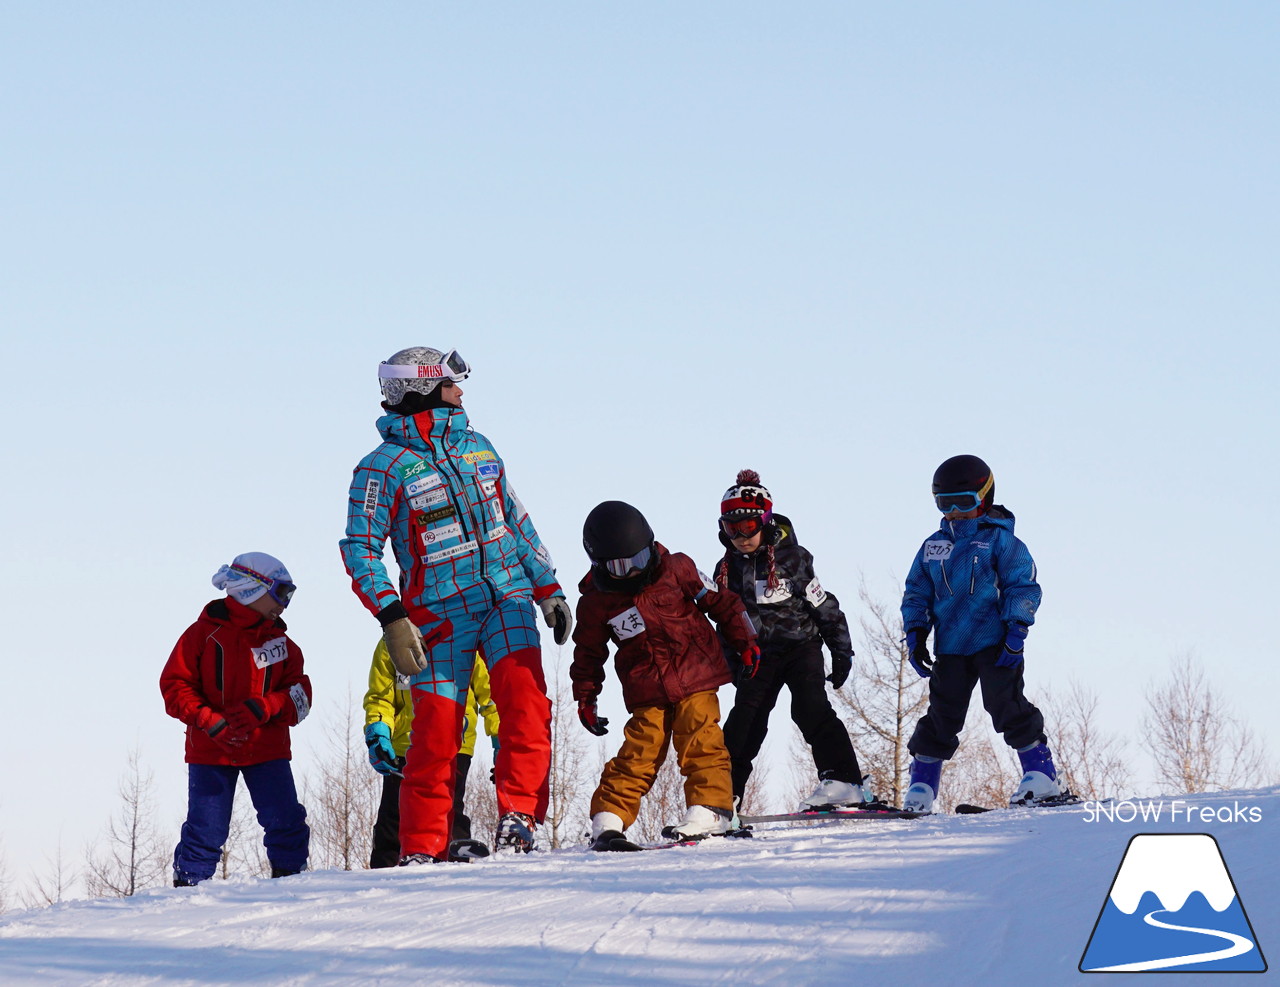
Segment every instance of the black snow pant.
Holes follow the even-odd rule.
[[[911,753],[948,760],[956,753],[974,687],[980,683],[984,708],[991,717],[995,730],[1003,735],[1005,742],[1015,749],[1045,741],[1043,714],[1024,695],[1023,667],[998,667],[996,663],[1003,645],[996,645],[971,655],[938,655],[929,681],[929,705],[925,715],[919,721],[908,745]]]
[[[819,774],[829,773],[833,779],[861,785],[862,774],[847,730],[828,700],[821,641],[805,641],[788,649],[771,646],[765,649],[756,676],[739,678],[735,702],[722,728],[732,763],[733,796],[741,798],[758,754],[767,734],[769,718],[784,685],[791,691],[791,716],[810,748]]]
[[[382,793],[373,833],[370,867],[374,869],[396,866],[400,858],[399,825],[399,798],[401,777],[394,775],[384,775]],[[451,839],[471,839],[471,820],[463,812],[467,780],[472,757],[466,754],[459,753],[456,760],[455,807],[454,820]]]

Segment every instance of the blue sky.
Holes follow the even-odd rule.
[[[597,501],[620,497],[641,506],[666,544],[713,566],[717,499],[741,466],[757,468],[853,618],[859,578],[887,599],[936,520],[928,487],[936,463],[958,451],[982,454],[1040,567],[1045,603],[1028,643],[1028,682],[1081,680],[1100,694],[1106,726],[1137,739],[1143,688],[1186,651],[1275,749],[1274,563],[1265,532],[1280,482],[1276,438],[1277,74],[1273,52],[1280,14],[1271,4],[967,5],[773,4],[195,5],[7,5],[0,44],[0,337],[9,550],[0,585],[6,642],[0,715],[11,758],[0,813],[10,866],[45,853],[57,830],[69,852],[101,828],[129,747],[139,743],[175,816],[182,812],[181,727],[165,717],[155,681],[174,640],[214,593],[207,579],[237,552],[262,549],[285,559],[302,587],[289,616],[323,705],[361,688],[378,627],[351,593],[337,553],[351,466],[376,443],[377,362],[408,344],[460,348],[477,370],[464,389],[473,423],[494,441],[570,588],[584,571],[580,521]]]

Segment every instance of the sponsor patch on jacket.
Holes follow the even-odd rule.
[[[262,646],[250,648],[256,668],[263,669],[284,659],[288,656],[287,640],[283,635],[265,642]]]
[[[545,546],[540,544],[535,552],[535,556],[548,568],[554,570],[554,566],[552,557],[549,551]]]
[[[625,640],[638,635],[647,629],[642,616],[634,606],[607,621],[619,641]]]
[[[410,676],[397,671],[395,674],[394,689],[398,691],[411,691],[412,683]]]
[[[420,510],[426,510],[434,506],[444,503],[448,500],[448,493],[443,487],[439,487],[424,494],[410,499],[410,505],[413,509]]]
[[[310,710],[310,703],[305,690],[300,683],[296,683],[290,687],[288,694],[294,705],[297,713],[297,722],[300,723],[306,718]]]
[[[489,461],[495,461],[497,458],[494,452],[487,450],[483,450],[476,452],[465,453],[461,456],[465,462],[473,464]]]
[[[953,541],[945,540],[931,540],[925,542],[923,550],[923,560],[926,564],[931,561],[943,561],[950,558],[954,545]]]
[[[806,588],[805,593],[806,598],[809,604],[815,608],[819,607],[827,599],[827,595],[820,585],[818,578],[815,576],[811,581]]]
[[[718,592],[720,587],[706,574],[699,569],[697,572],[703,586],[707,591]]]
[[[428,554],[421,559],[422,563],[429,565],[457,556],[477,551],[478,544],[474,539],[454,546]]]
[[[429,547],[450,539],[462,537],[461,525],[456,522],[425,531],[421,535],[424,546]]]
[[[477,468],[477,476],[483,479],[492,479],[496,480],[501,474],[501,466],[495,462],[481,463]]]
[[[381,481],[376,478],[372,477],[367,480],[364,501],[364,511],[367,516],[372,516],[376,513],[381,486]]]
[[[451,504],[422,513],[419,518],[420,522],[431,523],[443,520],[447,518],[456,516],[456,510]]]
[[[496,481],[485,481],[480,484],[483,493],[488,497],[494,496],[496,492]]]
[[[775,604],[780,603],[792,597],[790,581],[786,579],[779,579],[779,585],[772,590],[769,590],[767,580],[757,580],[755,586],[755,599],[757,603],[766,604]]]
[[[492,542],[500,539],[508,534],[508,528],[504,525],[500,525],[485,532],[484,539],[485,542]]]
[[[444,479],[437,473],[432,473],[416,476],[406,482],[404,489],[406,496],[413,497],[425,493],[442,485]]]
[[[516,511],[515,515],[517,520],[521,519],[527,515],[527,511],[522,502],[509,482],[507,484],[507,492],[510,496],[513,502]]]

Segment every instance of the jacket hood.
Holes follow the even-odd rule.
[[[986,514],[975,518],[948,520],[944,519],[941,523],[939,531],[949,537],[962,537],[974,534],[983,527],[997,527],[1005,529],[1010,533],[1014,533],[1015,518],[1012,512],[999,505],[993,505]]]
[[[224,597],[210,602],[204,609],[205,616],[216,623],[242,628],[253,627],[260,624],[268,625],[283,631],[288,630],[285,622],[279,618],[271,620],[230,597]]]
[[[416,450],[426,450],[432,445],[431,440],[441,438],[451,431],[467,430],[471,427],[465,409],[449,407],[429,410],[415,415],[387,414],[379,417],[375,425],[385,442]]]

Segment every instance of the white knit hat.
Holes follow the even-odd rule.
[[[212,578],[213,587],[225,591],[240,603],[246,605],[266,594],[275,581],[293,581],[286,567],[281,561],[266,553],[250,552],[236,556],[231,565],[222,565]]]

